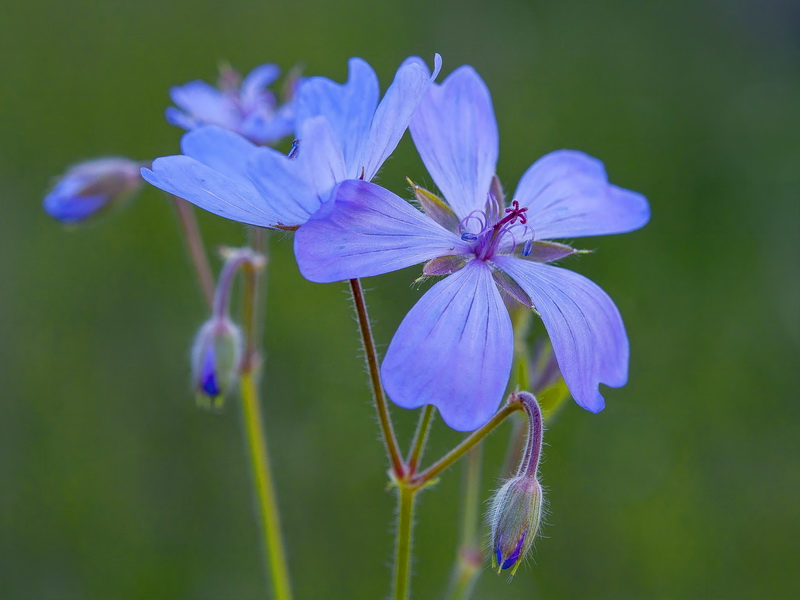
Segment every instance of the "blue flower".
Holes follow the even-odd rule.
[[[377,75],[365,61],[354,57],[349,62],[349,77],[346,83],[338,84],[326,78],[313,76],[300,84],[296,100],[298,148],[289,157],[271,148],[257,147],[242,137],[218,127],[203,127],[187,133],[182,140],[183,155],[159,158],[153,162],[152,170],[144,169],[141,175],[150,183],[222,217],[261,227],[295,229],[301,225],[328,200],[332,190],[340,181],[359,178],[369,181],[395,148],[404,133],[420,99],[426,93],[432,77],[420,59],[411,57],[400,66],[393,82],[380,102]],[[437,54],[434,77],[441,65]]]
[[[377,275],[427,261],[423,275],[449,275],[434,285],[408,313],[389,346],[382,367],[383,382],[392,401],[409,408],[435,404],[446,423],[456,430],[473,430],[487,421],[495,411],[508,384],[513,352],[513,328],[500,292],[538,312],[551,338],[554,353],[570,391],[580,405],[596,413],[605,405],[597,387],[600,382],[616,387],[626,384],[629,347],[621,316],[612,301],[598,286],[581,275],[546,264],[576,251],[551,239],[627,232],[643,226],[649,219],[649,205],[643,196],[608,183],[602,162],[576,151],[557,151],[544,156],[525,172],[509,206],[505,206],[501,188],[494,176],[498,152],[498,133],[489,91],[477,73],[466,65],[453,72],[441,85],[432,85],[410,124],[412,136],[425,165],[447,202],[420,188],[415,188],[422,212],[386,189],[365,181],[345,181],[334,190],[333,201],[323,206],[298,232],[294,250],[302,275],[315,282],[326,282]]]
[[[142,183],[140,175],[141,164],[122,157],[111,157],[87,161],[74,166],[61,177],[52,190],[44,199],[43,208],[51,217],[65,224],[74,224],[82,222],[100,213],[112,205],[129,196],[139,189]]]
[[[266,64],[255,68],[242,80],[236,71],[228,67],[222,67],[218,89],[199,79],[170,89],[170,97],[177,106],[166,108],[167,122],[187,130],[191,130],[204,125],[216,125],[240,134],[257,144],[265,144],[274,142],[290,134],[294,127],[294,106],[292,98],[279,107],[276,95],[266,88],[276,80],[280,72],[276,65]]]

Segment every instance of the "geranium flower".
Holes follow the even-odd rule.
[[[359,178],[369,181],[398,144],[420,100],[440,69],[441,59],[437,54],[433,77],[419,57],[408,58],[399,68],[392,83],[380,103],[377,75],[365,61],[354,57],[349,62],[349,79],[341,85],[322,77],[312,77],[301,82],[296,101],[298,146],[287,156],[271,148],[256,146],[242,137],[219,127],[204,127],[189,132],[182,138],[181,147],[184,154],[155,159],[151,170],[142,170],[145,181],[223,217],[260,227],[297,229],[327,200],[336,184],[345,180]]]
[[[474,69],[462,66],[439,85],[432,85],[411,122],[412,136],[425,165],[447,202],[415,186],[422,211],[385,189],[364,181],[341,182],[330,201],[299,231],[295,239],[295,252],[302,275],[315,282],[327,282],[382,274],[425,261],[424,276],[448,276],[434,285],[407,314],[390,343],[382,367],[383,382],[392,401],[405,408],[434,404],[447,424],[457,430],[473,430],[487,421],[495,411],[507,386],[513,354],[513,330],[501,293],[535,310],[542,318],[567,385],[578,404],[593,412],[605,406],[597,385],[601,382],[616,387],[626,384],[629,347],[621,316],[612,301],[599,287],[581,275],[547,264],[576,251],[572,247],[547,240],[626,232],[642,227],[649,219],[649,206],[644,196],[609,184],[601,162],[577,151],[557,151],[542,157],[525,172],[509,206],[505,208],[500,187],[494,175],[498,151],[498,134],[489,91]]]
[[[218,88],[199,80],[171,88],[170,96],[177,107],[167,107],[165,114],[168,123],[190,130],[206,125],[216,125],[240,134],[257,144],[264,144],[274,142],[292,133],[294,126],[294,104],[291,95],[285,103],[279,106],[277,96],[267,88],[278,78],[280,71],[276,65],[264,64],[254,69],[243,79],[229,66],[221,67]]]

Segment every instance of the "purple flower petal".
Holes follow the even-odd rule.
[[[188,131],[200,125],[197,120],[175,107],[171,106],[165,109],[165,119],[170,124],[184,129]]]
[[[174,103],[201,124],[214,124],[234,130],[239,118],[235,107],[224,94],[214,87],[202,81],[196,80],[180,86],[175,86],[170,89],[170,96]]]
[[[449,75],[441,85],[432,84],[411,121],[410,130],[416,146],[429,173],[449,204],[460,218],[467,216],[472,210],[483,210],[498,157],[498,132],[489,91],[479,75],[470,66],[462,66]]]
[[[365,180],[371,180],[384,162],[396,147],[406,130],[419,102],[438,73],[441,68],[441,57],[436,54],[434,72],[432,76],[424,62],[417,57],[411,57],[405,60],[398,70],[393,81],[377,108],[372,121],[368,139],[362,150],[362,155],[359,161],[365,168]]]
[[[239,132],[247,138],[261,143],[265,143],[283,138],[292,134],[294,130],[294,123],[293,112],[290,110],[286,110],[282,107],[277,111],[271,114],[266,110],[260,110],[249,115],[242,121],[239,127]]]
[[[586,278],[571,271],[510,256],[496,256],[493,262],[512,277],[531,298],[548,332],[558,364],[572,395],[581,406],[593,412],[599,412],[604,406],[604,399],[598,391],[599,382],[614,387],[623,386],[627,380],[629,349],[628,340],[620,314],[613,302],[603,290]]]
[[[346,83],[338,84],[325,77],[313,77],[303,80],[300,84],[296,99],[296,118],[298,124],[316,116],[324,116],[330,122],[335,138],[341,146],[348,171],[348,177],[357,178],[363,165],[357,164],[362,152],[362,147],[368,137],[372,120],[378,103],[379,91],[378,79],[374,71],[366,62],[359,58],[352,58],[349,62],[349,77]]]
[[[158,158],[153,162],[152,169],[142,169],[142,177],[151,184],[169,193],[185,199],[208,211],[223,217],[249,224],[266,227],[282,222],[283,218],[279,212],[271,211],[262,199],[253,185],[246,179],[233,175],[227,176],[209,167],[190,157],[180,155]]]
[[[184,154],[225,175],[232,177],[247,177],[247,163],[256,151],[257,147],[242,136],[217,126],[206,126],[191,130],[181,138],[181,149]]]
[[[398,196],[374,184],[358,180],[346,180],[337,187],[331,201],[323,205],[295,234],[295,254],[301,273],[311,281],[323,283],[382,274],[416,264],[438,256],[469,252],[469,246],[457,236],[442,227]]]
[[[430,403],[438,408],[444,421],[452,428],[461,431],[472,430],[482,425],[491,418],[501,401],[509,378],[513,351],[513,334],[510,318],[492,278],[490,267],[482,261],[473,260],[462,269],[433,286],[408,313],[391,342],[382,366],[383,381],[388,394],[395,403],[406,408],[414,408]]]
[[[266,88],[276,80],[280,74],[280,70],[275,64],[264,64],[253,69],[244,79],[240,87],[240,100],[244,106],[250,108],[258,105],[261,97]],[[273,94],[269,92],[270,96]]]
[[[248,170],[251,179],[267,203],[277,212],[279,207],[284,220],[282,225],[301,225],[328,199],[335,184],[344,177],[344,166],[340,148],[334,139],[328,123],[323,117],[315,117],[301,124],[299,132],[301,139],[297,158],[292,159],[270,148],[261,148],[253,155]]]
[[[650,214],[648,201],[640,194],[609,184],[602,162],[578,151],[562,150],[547,154],[532,165],[521,178],[514,198],[529,208],[528,223],[535,231],[536,239],[549,239],[601,235],[627,232],[640,228],[648,222]]]

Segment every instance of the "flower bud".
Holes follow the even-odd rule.
[[[69,169],[56,184],[50,193],[44,198],[43,205],[45,211],[56,220],[67,224],[80,223],[97,214],[137,191],[143,185],[140,174],[141,164],[122,157],[108,157],[84,162]]]
[[[203,325],[197,335],[192,352],[193,383],[196,391],[198,404],[207,408],[221,408],[226,392],[236,383],[242,352],[242,337],[238,327],[227,318],[214,317]]]
[[[499,573],[503,570],[511,569],[512,578],[521,563],[521,560],[529,551],[538,532],[542,516],[543,493],[538,478],[538,468],[543,442],[543,427],[541,410],[535,397],[529,392],[520,391],[510,394],[509,403],[519,403],[528,418],[528,430],[527,441],[515,476],[507,481],[493,497],[489,517],[491,526],[493,565]]]
[[[498,572],[512,568],[511,575],[513,576],[520,564],[522,559],[530,549],[537,534],[541,520],[543,496],[541,487],[536,477],[523,475],[515,477],[507,481],[496,494],[492,502],[490,514],[492,541],[493,565]]]

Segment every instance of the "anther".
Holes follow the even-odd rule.
[[[301,140],[299,139],[294,139],[292,143],[291,148],[287,156],[290,159],[296,159],[299,154],[300,144]]]
[[[528,255],[529,257],[532,252],[533,246],[533,240],[529,239],[524,242],[522,252],[523,256],[527,257]]]

